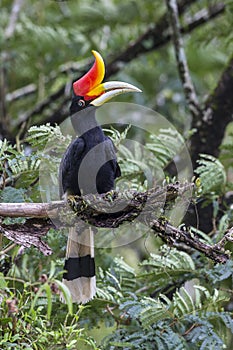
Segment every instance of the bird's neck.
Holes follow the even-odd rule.
[[[104,137],[104,135],[103,131],[101,127],[98,123],[96,119],[95,113],[96,109],[91,107],[88,107],[88,108],[73,115],[71,117],[72,124],[76,133],[77,134],[87,139],[95,139],[97,143],[103,141]]]

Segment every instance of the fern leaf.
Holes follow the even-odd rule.
[[[221,193],[226,183],[226,173],[224,167],[220,161],[211,155],[202,154],[200,155],[201,159],[198,160],[199,165],[195,172],[200,178],[202,186],[202,193],[204,194],[208,194],[212,192],[219,192]]]
[[[226,264],[216,264],[215,266],[210,269],[208,268],[204,269],[203,273],[206,275],[211,283],[215,284],[218,282],[225,280],[231,276],[232,274],[233,265],[233,261],[232,260],[228,260]]]
[[[199,349],[205,350],[206,349],[210,350],[214,349],[218,350],[223,349],[225,345],[223,341],[215,331],[213,325],[210,321],[209,321],[207,313],[203,318],[194,315],[190,315],[184,319],[192,324],[191,330],[185,334],[185,339],[186,339],[188,343],[195,344],[195,348],[196,346]]]
[[[182,287],[179,292],[177,290],[176,293],[174,295],[173,299],[174,315],[177,317],[182,317],[182,316],[187,314],[192,313],[195,311],[195,307],[193,299],[184,287]]]
[[[157,166],[164,168],[174,157],[177,153],[178,155],[182,149],[184,145],[184,140],[182,136],[175,130],[174,130],[170,128],[166,129],[160,129],[158,135],[151,135],[151,138],[152,142],[145,145],[146,148],[151,151],[155,155],[155,159],[152,160],[156,162],[157,162]]]
[[[49,124],[45,124],[47,125],[36,126],[32,126],[28,131],[28,136],[26,140],[31,146],[36,148],[40,150],[44,150],[44,149],[47,145],[47,148],[53,146],[54,150],[56,148],[61,148],[64,150],[65,148],[71,140],[71,136],[64,136],[61,131],[59,126],[52,126]]]
[[[171,304],[170,300],[165,296],[161,296],[163,297],[163,301],[159,300],[161,299],[157,299],[155,300],[150,298],[146,298],[142,300],[142,305],[144,305],[144,307],[141,312],[140,315],[140,319],[142,323],[142,326],[146,329],[160,320],[163,320],[167,318],[171,318],[171,313],[169,309],[171,305]]]

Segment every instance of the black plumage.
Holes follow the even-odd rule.
[[[65,197],[71,195],[100,194],[108,192],[114,188],[115,179],[121,175],[120,168],[117,162],[116,155],[116,151],[113,142],[104,133],[101,127],[96,121],[95,114],[97,108],[117,95],[128,92],[140,92],[141,90],[130,84],[118,81],[108,82],[103,82],[105,71],[104,60],[98,52],[93,50],[92,52],[95,58],[95,62],[89,71],[79,79],[73,83],[73,93],[70,111],[72,124],[78,138],[74,139],[67,149],[61,161],[59,177],[60,177],[60,195]],[[70,291],[73,302],[84,303],[93,298],[96,293],[96,285],[94,251],[94,233],[91,226],[80,224],[78,218],[73,227],[69,228],[65,263],[63,281]]]
[[[60,174],[62,192],[71,195],[78,195],[92,193],[105,193],[113,189],[115,179],[121,175],[119,166],[117,162],[115,148],[110,138],[105,135],[102,129],[98,124],[95,117],[96,107],[89,104],[85,104],[83,98],[79,96],[73,97],[70,109],[72,117],[71,118],[73,126],[79,137],[73,140],[64,155],[62,162],[61,161]]]
[[[73,96],[70,111],[72,124],[76,134],[80,136],[73,140],[66,150],[60,165],[60,195],[79,195],[101,193],[108,192],[114,188],[114,181],[116,177],[120,176],[120,169],[117,162],[115,148],[110,138],[106,137],[101,127],[97,122],[95,117],[96,107],[79,96]],[[83,303],[93,298],[96,292],[95,268],[94,253],[94,235],[91,227],[80,228],[76,223],[69,231],[65,263],[63,281],[70,290],[73,301]]]

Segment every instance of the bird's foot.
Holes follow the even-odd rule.
[[[68,204],[72,206],[73,205],[76,203],[76,200],[74,195],[69,195],[68,194],[67,199]]]
[[[116,200],[117,196],[117,192],[114,190],[112,190],[108,192],[104,195],[104,198],[106,201],[113,202],[115,198]]]

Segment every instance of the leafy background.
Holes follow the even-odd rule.
[[[178,250],[167,245],[138,223],[126,225],[114,232],[100,231],[98,241],[104,240],[108,234],[122,245],[118,248],[96,249],[98,296],[86,306],[72,305],[67,291],[61,282],[66,240],[66,231],[50,230],[46,238],[54,253],[49,257],[44,257],[35,248],[23,249],[1,236],[0,274],[0,349],[208,349],[231,349],[233,328],[232,317],[232,260],[224,265],[216,265],[199,253],[182,247]],[[63,135],[58,124],[68,117],[71,82],[88,69],[91,49],[99,50],[108,63],[156,23],[166,11],[166,3],[155,0],[121,2],[117,0],[85,1],[24,1],[12,36],[7,39],[5,31],[9,22],[13,1],[0,0],[1,93],[0,190],[0,202],[40,202],[41,190],[38,180],[40,163],[51,165],[51,183],[57,188],[56,170],[60,160],[60,154],[71,139],[71,135]],[[136,103],[156,110],[167,117],[179,132],[183,141],[189,142],[191,118],[184,98],[183,89],[177,71],[173,48],[171,44],[164,45],[155,50],[150,49],[153,45],[149,39],[145,46],[145,53],[125,63],[120,63],[118,71],[110,80],[121,80],[134,84],[143,90],[143,94],[131,94],[119,97],[119,101]],[[189,5],[181,19],[181,25],[207,7],[222,4],[227,5],[224,13],[184,36],[186,53],[192,78],[202,102],[213,91],[223,70],[232,55],[232,1],[186,1]],[[222,146],[219,160],[210,155],[201,154],[195,174],[200,177],[201,187],[195,204],[213,204],[212,220],[214,228],[211,232],[198,232],[204,241],[214,244],[222,238],[227,228],[232,226],[232,125],[229,124]],[[123,180],[135,189],[142,190],[147,186],[143,172],[149,164],[156,182],[156,169],[152,156],[160,161],[160,166],[167,167],[174,155],[174,146],[179,147],[180,140],[174,130],[159,130],[156,136],[144,140],[145,146],[151,152],[139,157],[139,150],[129,149],[125,159],[125,140],[127,130],[109,129],[109,133],[119,149],[119,159],[123,172]],[[124,245],[124,237],[130,237],[135,234],[142,238]],[[48,143],[57,145],[51,154],[43,151]],[[67,298],[67,305],[61,304],[58,297],[61,290]],[[5,218],[4,223],[10,224],[25,220]],[[175,180],[168,170],[166,181]],[[233,246],[229,243],[227,247],[231,252]]]

